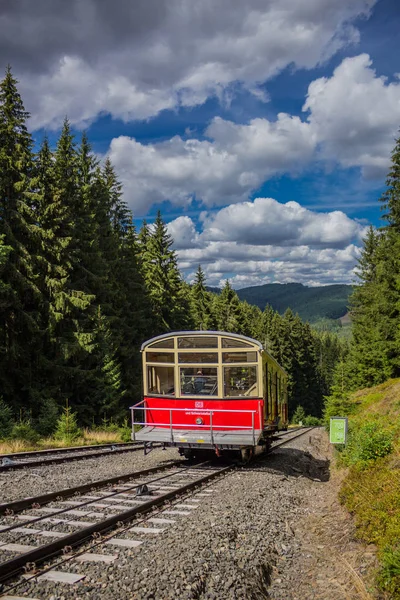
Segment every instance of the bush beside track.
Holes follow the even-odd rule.
[[[345,409],[349,417],[349,437],[347,447],[339,449],[337,457],[337,466],[348,469],[340,494],[341,500],[355,517],[359,537],[369,543],[376,545],[381,565],[380,570],[377,574],[377,586],[387,599],[400,599],[400,379],[392,379],[378,386],[356,392],[343,405],[341,415]],[[328,401],[326,413],[329,417],[330,406]]]

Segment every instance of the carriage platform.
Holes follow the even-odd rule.
[[[217,447],[221,449],[234,449],[252,446],[256,446],[260,440],[263,432],[258,429],[252,429],[228,431],[221,431],[206,429],[201,430],[185,429],[173,429],[162,427],[146,426],[132,434],[132,440],[146,443],[157,442],[173,446],[210,449]]]

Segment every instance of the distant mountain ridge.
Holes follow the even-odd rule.
[[[321,319],[338,319],[344,316],[348,311],[349,298],[353,290],[353,286],[341,284],[313,287],[307,287],[300,283],[289,283],[285,284],[268,284],[243,288],[236,291],[240,299],[257,306],[263,310],[267,304],[282,314],[289,308],[304,320],[311,322],[315,322]],[[207,288],[211,291],[219,292],[219,288]]]

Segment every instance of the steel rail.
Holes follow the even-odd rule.
[[[9,459],[18,458],[26,458],[45,455],[50,454],[76,452],[89,450],[94,449],[104,449],[110,447],[117,446],[115,447],[124,446],[134,446],[138,444],[134,442],[114,442],[116,443],[94,444],[90,445],[74,446],[65,447],[57,448],[49,448],[41,450],[28,451],[5,454],[0,454],[0,458],[11,458]]]
[[[210,481],[219,476],[235,469],[237,465],[232,464],[184,485],[177,489],[160,496],[139,506],[120,513],[75,533],[70,534],[61,539],[33,550],[8,561],[0,565],[0,581],[8,580],[25,569],[28,563],[36,566],[36,563],[41,563],[54,556],[61,554],[65,548],[78,546],[95,537],[96,533],[106,532],[133,519],[136,515],[145,514],[168,501],[176,498],[185,493]],[[284,445],[316,428],[310,427],[303,430],[292,437],[274,445],[271,450]],[[169,465],[165,467],[156,467],[145,471],[147,472],[171,468],[176,465]],[[202,463],[188,469],[203,468],[206,463]],[[123,532],[131,527],[124,527]],[[123,478],[113,478],[121,481]],[[90,485],[81,487],[90,488]],[[179,460],[178,465],[183,463]],[[96,545],[101,544],[99,540]],[[36,577],[33,573],[32,578]],[[100,484],[103,482],[95,482]]]
[[[30,520],[24,522],[25,526],[47,521],[52,518],[56,518],[63,514],[67,514],[71,511],[71,507],[69,506],[65,508],[53,508],[53,512],[47,513],[41,516],[32,516]],[[173,466],[168,467],[171,472],[142,483],[148,485],[163,480],[170,477],[174,477],[181,474],[186,471],[190,470],[195,467],[189,466],[183,467],[181,471],[173,471]],[[90,508],[90,504],[96,504],[99,499],[88,499],[79,503],[79,505],[75,508]],[[129,487],[124,486],[124,492],[129,492],[137,489],[141,483],[137,481],[141,476],[133,478],[135,482]],[[0,530],[1,534],[7,533],[14,530],[18,530],[21,524],[17,523],[6,527]],[[120,495],[120,490],[115,490],[100,497],[102,501],[107,500],[116,496]],[[195,465],[196,468],[204,467],[206,465],[211,461],[206,462]],[[33,509],[37,509],[38,507],[34,505]]]
[[[0,504],[0,515],[4,515],[11,512],[16,513],[32,508],[32,505],[44,505],[55,500],[66,498],[98,489],[112,484],[121,483],[133,478],[136,478],[157,472],[167,470],[175,466],[184,465],[185,463],[182,459],[165,465],[161,465],[143,470],[102,480],[98,480],[91,483],[81,485],[36,496],[28,497],[6,503]]]
[[[31,468],[53,464],[59,464],[76,460],[95,458],[102,456],[109,456],[129,452],[137,451],[143,449],[143,444],[132,444],[132,447],[110,449],[106,451],[85,453],[80,451],[76,454],[66,452],[64,456],[56,456],[52,458],[45,458],[41,460],[16,462],[11,464],[0,465],[0,472],[3,472],[11,470],[16,470],[24,468]],[[58,453],[55,450],[54,454]],[[0,458],[4,458],[1,455]]]
[[[219,469],[209,474],[199,478],[174,490],[161,495],[138,506],[122,512],[74,533],[69,534],[60,539],[32,550],[0,564],[0,581],[4,581],[9,579],[23,571],[27,564],[32,563],[39,564],[52,557],[61,553],[64,548],[77,546],[92,538],[94,534],[102,533],[111,529],[118,525],[133,519],[136,515],[145,513],[162,504],[186,492],[206,483],[227,472],[234,469],[237,466],[233,464]]]
[[[269,451],[273,451],[274,449],[289,443],[293,440],[303,435],[316,428],[315,426],[307,428],[306,428],[302,431],[294,436],[272,445]]]

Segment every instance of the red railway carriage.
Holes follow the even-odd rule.
[[[201,449],[214,450],[218,454],[228,450],[241,450],[243,454],[258,453],[268,447],[268,439],[274,431],[287,427],[287,375],[280,365],[264,350],[260,342],[242,335],[212,331],[186,331],[166,333],[149,340],[142,345],[144,393],[144,400],[132,407],[132,439],[147,444],[158,442],[171,446],[177,446],[182,454],[189,455]],[[139,431],[135,432],[135,425],[144,425]]]

